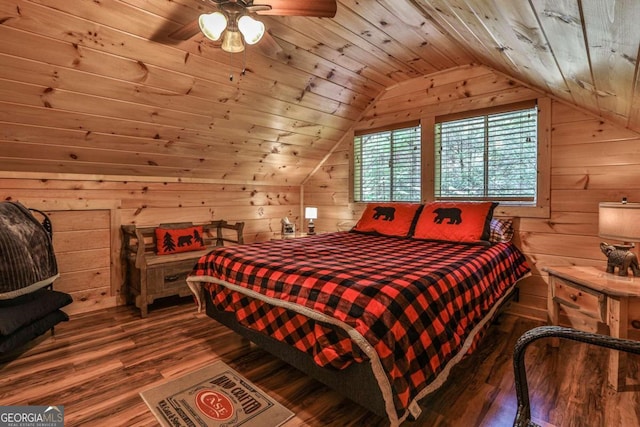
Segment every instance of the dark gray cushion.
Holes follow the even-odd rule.
[[[27,325],[20,328],[10,335],[6,336],[0,336],[0,354],[9,352],[23,345],[44,333],[60,322],[68,320],[68,316],[63,312],[59,310],[56,310],[37,320]]]
[[[72,297],[68,294],[57,291],[45,289],[40,290],[9,300],[0,300],[0,334],[3,336],[9,335],[26,325],[28,325],[65,306],[72,302]]]

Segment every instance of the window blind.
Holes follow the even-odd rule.
[[[459,198],[519,202],[526,203],[535,202],[537,181],[537,107],[513,111],[503,112],[437,123],[435,129],[435,197],[442,199],[454,199]]]
[[[417,202],[421,201],[421,131],[419,125],[400,129],[387,130],[366,134],[357,135],[354,140],[354,198],[356,202],[395,201]]]

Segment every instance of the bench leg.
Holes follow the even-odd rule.
[[[135,306],[140,309],[142,319],[148,315],[148,305],[147,298],[143,298],[142,294],[135,297]]]

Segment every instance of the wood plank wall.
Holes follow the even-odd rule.
[[[308,54],[294,56],[300,68],[330,77],[322,78],[267,58],[252,50],[247,53],[247,76],[240,76],[243,55],[232,57],[202,40],[202,35],[177,45],[167,43],[166,35],[181,26],[175,21],[196,19],[203,2],[150,2],[139,0],[108,2],[73,2],[12,0],[0,2],[0,65],[0,169],[10,171],[176,177],[253,182],[269,185],[297,185],[335,144],[363,109],[384,86],[354,72],[299,58]],[[230,82],[230,72],[237,76]],[[161,43],[150,41],[164,38]]]
[[[598,205],[599,201],[617,201],[626,196],[631,201],[640,201],[640,134],[607,122],[558,101],[552,101],[551,159],[551,212],[549,218],[516,218],[517,235],[516,242],[524,251],[532,267],[533,275],[521,283],[520,302],[512,305],[511,311],[517,314],[546,320],[546,298],[547,276],[542,270],[544,266],[575,264],[605,267],[605,258],[598,248],[601,240],[597,235]],[[387,90],[389,96],[383,96],[355,128],[372,128],[413,119],[511,102],[526,96],[545,96],[530,90],[518,83],[484,67],[462,67],[457,69],[423,78]],[[304,186],[304,204],[318,206],[317,228],[353,225],[362,212],[363,205],[351,203],[349,196],[350,182],[349,164],[352,151],[352,138],[346,138],[343,143]]]
[[[299,227],[300,190],[298,186],[219,184],[203,181],[182,182],[174,179],[132,178],[124,180],[113,177],[65,176],[0,172],[0,197],[4,200],[14,200],[48,213],[53,223],[55,249],[61,276],[55,285],[56,289],[70,293],[75,302],[64,310],[71,314],[89,311],[125,303],[123,276],[120,260],[120,225],[130,224],[151,226],[166,222],[184,222],[202,223],[212,220],[223,219],[230,222],[245,221],[244,237],[246,242],[265,240],[280,232],[280,218],[287,215]]]

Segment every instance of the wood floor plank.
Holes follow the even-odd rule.
[[[191,301],[182,299],[156,302],[147,318],[142,319],[134,307],[119,307],[75,315],[70,321],[58,325],[54,336],[44,335],[10,358],[0,359],[0,405],[65,405],[65,426],[158,426],[157,422],[140,397],[139,392],[219,360],[224,361],[296,414],[285,426],[385,426],[384,420],[267,353],[222,325],[195,310]],[[640,425],[640,360],[630,356],[625,389],[617,393],[606,387],[608,351],[579,343],[561,341],[560,348],[553,348],[542,342],[533,343],[527,351],[527,368],[534,421],[546,426],[569,426],[624,427]],[[541,323],[504,314],[488,331],[477,350],[455,367],[445,385],[422,401],[423,414],[417,421],[404,423],[409,427],[436,426],[473,426],[494,427],[511,426],[516,412],[516,401],[513,377],[512,350],[518,336]]]

